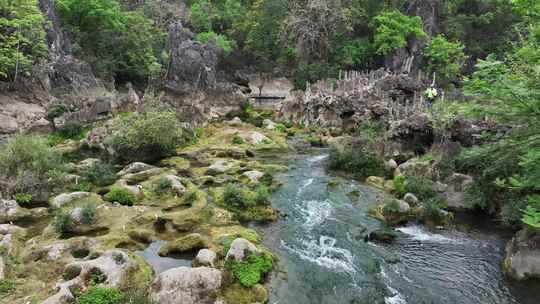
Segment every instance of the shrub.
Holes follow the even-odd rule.
[[[80,122],[76,121],[67,121],[59,130],[59,132],[64,138],[69,139],[82,139],[84,136],[84,128]]]
[[[94,286],[89,288],[86,292],[77,298],[76,304],[120,304],[124,303],[125,296],[120,290],[113,288],[106,288]]]
[[[220,34],[216,34],[216,33],[212,31],[207,31],[209,32],[203,32],[196,35],[195,40],[202,43],[206,43],[211,40],[215,40],[220,49],[222,50],[225,56],[227,56],[233,52],[236,47],[236,42],[233,40],[228,39],[226,36]]]
[[[245,206],[244,198],[241,190],[237,185],[230,183],[226,186],[223,196],[224,202],[227,205],[234,207],[241,208]]]
[[[367,121],[362,121],[358,126],[356,132],[362,137],[366,139],[371,142],[373,142],[374,141],[384,133],[384,126],[382,122],[378,121],[366,120]]]
[[[163,177],[159,179],[156,185],[156,192],[159,193],[165,193],[171,189],[172,187],[172,181],[164,177]]]
[[[383,212],[386,213],[399,213],[400,209],[400,207],[399,203],[396,199],[392,199],[384,202]]]
[[[424,201],[423,203],[424,211],[423,209],[424,214],[424,218],[426,218],[432,220],[436,222],[440,222],[444,220],[442,209],[443,210],[447,208],[447,203],[443,200],[439,198],[433,197]]]
[[[54,104],[50,106],[47,111],[47,119],[51,121],[52,121],[56,118],[62,116],[68,110],[65,104]]]
[[[161,112],[151,112],[134,115],[127,117],[122,117],[114,127],[113,134],[106,139],[106,144],[111,147],[114,152],[116,158],[120,161],[144,161],[151,162],[162,158],[174,154],[176,147],[184,142],[182,130],[174,112],[170,111],[165,111]]]
[[[32,194],[26,193],[16,193],[14,197],[17,203],[18,203],[21,205],[25,205],[31,202],[33,197]]]
[[[245,141],[244,140],[240,135],[236,134],[235,134],[232,140],[232,143],[236,145],[239,145],[244,144]]]
[[[427,69],[429,73],[437,73],[438,79],[447,80],[453,80],[460,73],[461,68],[467,57],[464,53],[464,45],[459,42],[449,42],[444,36],[438,35],[429,42],[424,51],[424,55],[427,59]]]
[[[271,270],[273,262],[272,257],[266,253],[262,253],[261,255],[251,254],[244,262],[240,262],[232,261],[228,263],[228,267],[232,270],[233,276],[243,285],[247,287],[251,287],[260,282],[264,274]]]
[[[56,211],[55,216],[53,220],[53,225],[56,231],[60,234],[65,234],[71,231],[71,230],[73,226],[73,222],[71,217],[70,214],[62,209],[60,209]]]
[[[48,145],[46,140],[42,137],[30,135],[16,135],[8,140],[6,144],[0,147],[0,175],[7,186],[5,190],[9,193],[15,189],[19,192],[31,192],[37,188],[45,187],[51,182],[49,178],[61,176],[63,170],[63,166],[60,154]]]
[[[307,137],[307,141],[309,142],[312,147],[323,147],[324,145],[324,143],[321,137],[317,136],[315,136],[311,135]]]
[[[106,186],[112,184],[116,179],[116,175],[113,168],[110,164],[99,162],[95,162],[88,168],[82,173],[83,177],[89,182],[95,185],[100,186]]]
[[[260,205],[269,203],[268,202],[270,197],[270,193],[268,189],[265,185],[261,185],[257,187],[255,191],[255,203]]]
[[[335,170],[341,170],[353,174],[358,178],[365,178],[371,176],[383,176],[385,173],[385,168],[383,160],[379,158],[375,155],[364,150],[359,150],[355,151],[351,150],[346,150],[342,152],[336,150],[332,150],[329,159],[329,168]]]
[[[124,188],[114,186],[105,196],[105,199],[110,202],[115,202],[121,204],[121,205],[132,206],[137,200],[136,196],[131,192],[128,190]]]
[[[375,28],[374,45],[378,55],[386,55],[392,52],[393,50],[405,47],[409,38],[414,37],[423,38],[428,37],[422,28],[422,21],[420,17],[416,16],[413,17],[405,15],[396,9],[385,11],[375,17],[373,21],[373,24]]]
[[[90,224],[94,222],[96,213],[96,207],[94,203],[86,203],[82,208],[82,222],[85,224]]]
[[[395,175],[393,179],[395,189],[398,196],[403,196],[406,194],[405,185],[405,180],[406,180],[405,176],[401,175]]]
[[[412,193],[416,195],[421,201],[425,201],[429,199],[437,197],[437,192],[432,188],[434,187],[433,182],[428,179],[410,176],[407,176],[405,182],[405,193]]]
[[[90,192],[92,188],[92,185],[87,181],[79,181],[78,183],[69,185],[67,188],[71,191],[75,191]]]

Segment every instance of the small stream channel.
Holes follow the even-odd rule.
[[[504,246],[510,236],[498,230],[495,224],[483,218],[457,217],[460,228],[450,231],[430,231],[419,224],[398,228],[402,233],[395,242],[388,244],[364,242],[364,234],[380,227],[380,223],[366,214],[372,205],[384,195],[378,190],[347,179],[333,176],[325,170],[326,155],[322,151],[320,155],[300,156],[294,161],[290,171],[278,177],[284,184],[273,197],[272,204],[285,215],[278,222],[265,227],[265,245],[279,254],[278,271],[273,274],[270,280],[270,304],[315,304],[350,303],[419,304],[423,303],[498,304],[514,303],[525,304],[539,304],[540,283],[513,283],[505,278],[500,267],[504,254]],[[339,185],[329,187],[328,182],[337,180]]]

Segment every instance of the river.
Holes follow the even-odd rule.
[[[283,182],[283,186],[273,196],[272,203],[284,215],[279,221],[263,228],[265,236],[264,244],[279,255],[278,268],[270,278],[270,304],[277,304],[359,303],[374,304],[420,304],[424,303],[501,304],[511,303],[528,304],[540,304],[538,293],[540,283],[511,283],[502,273],[500,264],[504,256],[504,247],[509,235],[496,228],[496,224],[483,218],[456,217],[460,228],[447,231],[431,231],[418,224],[398,228],[402,235],[391,244],[364,242],[364,234],[381,226],[380,222],[368,216],[367,212],[373,204],[385,195],[379,190],[362,185],[355,181],[335,176],[325,170],[326,154],[300,156],[292,162],[290,171],[277,177]]]

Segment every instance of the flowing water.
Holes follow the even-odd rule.
[[[493,223],[484,221],[483,225],[477,225],[478,219],[462,221],[473,225],[450,231],[430,231],[419,224],[399,228],[401,236],[391,244],[364,242],[365,234],[380,227],[380,223],[366,215],[371,206],[385,195],[379,191],[350,180],[333,176],[324,169],[326,155],[300,157],[289,172],[279,177],[284,186],[273,196],[273,205],[281,211],[284,216],[280,221],[265,228],[265,244],[279,254],[278,271],[270,279],[271,294],[270,303],[290,304],[349,303],[419,304],[423,303],[504,304],[508,303],[539,304],[540,298],[536,292],[540,286],[536,283],[512,283],[505,278],[499,268],[504,255],[504,246],[509,236],[497,232]]]

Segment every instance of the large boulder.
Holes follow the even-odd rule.
[[[250,254],[255,253],[259,253],[260,251],[256,246],[247,240],[242,238],[238,238],[233,241],[229,250],[226,256],[226,260],[232,260],[240,262],[245,260]]]
[[[150,287],[150,298],[157,303],[164,304],[210,304],[219,303],[217,299],[218,293],[222,285],[223,276],[220,270],[206,267],[193,268],[183,267],[179,267],[161,273],[152,283]]]
[[[215,264],[217,260],[217,254],[213,251],[209,249],[201,249],[193,261],[193,266],[196,267],[203,266],[214,267]]]
[[[445,198],[448,203],[449,208],[457,210],[466,208],[465,192],[468,186],[469,186],[473,183],[473,179],[471,176],[457,173],[454,173],[445,180],[445,182],[447,185],[445,192],[443,194]]]
[[[70,193],[63,193],[53,198],[50,203],[51,207],[56,208],[60,208],[77,200],[90,196],[90,192],[74,192]]]
[[[197,233],[192,233],[168,243],[160,249],[159,254],[161,256],[167,256],[171,254],[188,252],[195,251],[200,249],[205,248],[207,243],[203,236]]]
[[[110,250],[105,252],[95,259],[81,261],[77,261],[67,264],[64,269],[64,278],[66,281],[56,284],[56,289],[57,293],[44,301],[43,304],[50,304],[67,303],[75,299],[72,291],[78,288],[84,288],[88,286],[92,283],[90,278],[95,277],[100,279],[99,283],[106,287],[118,287],[134,276],[141,270],[139,264],[127,254],[123,251],[119,250]]]
[[[8,200],[0,199],[0,223],[7,223],[21,219],[30,215],[30,212],[26,209],[20,207],[18,203],[14,200]]]
[[[171,60],[168,71],[166,84],[168,88],[181,93],[189,92],[195,89],[202,89],[215,86],[216,80],[216,71],[218,63],[218,59],[221,51],[216,42],[212,40],[207,43],[202,44],[194,40],[194,34],[188,29],[184,27],[180,21],[169,25],[169,41]]]
[[[517,233],[507,245],[506,250],[506,256],[503,264],[504,266],[504,270],[514,278],[518,280],[521,280],[529,278],[540,278],[540,234],[537,233],[527,232],[527,230],[522,230]]]

